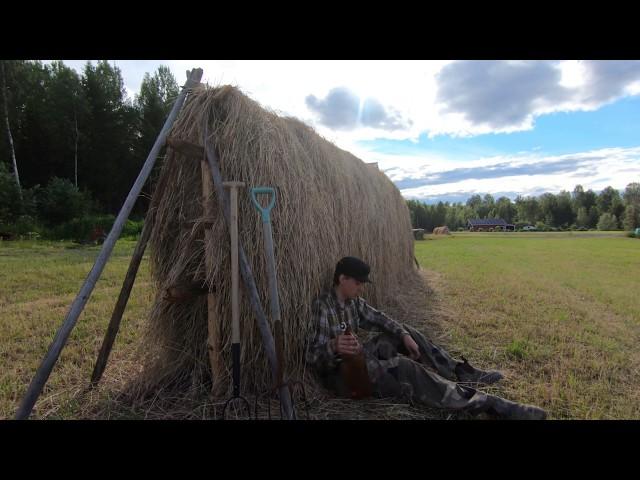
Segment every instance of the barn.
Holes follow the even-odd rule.
[[[468,231],[495,231],[496,229],[500,229],[503,231],[514,231],[516,227],[512,224],[508,224],[504,219],[500,218],[489,218],[485,219],[469,219],[467,225]]]

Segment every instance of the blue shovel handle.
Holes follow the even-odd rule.
[[[271,187],[256,187],[251,189],[251,198],[253,203],[258,210],[262,214],[262,223],[270,223],[270,212],[274,205],[276,197],[275,193],[275,189]],[[269,204],[263,208],[258,202],[256,196],[258,194],[272,194]]]

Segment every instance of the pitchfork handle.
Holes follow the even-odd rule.
[[[232,368],[233,390],[233,397],[240,397],[240,379],[241,375],[240,354],[240,344],[235,342],[232,346]]]

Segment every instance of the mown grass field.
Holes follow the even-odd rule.
[[[422,267],[430,272],[446,314],[438,327],[447,336],[450,350],[462,353],[485,367],[497,367],[507,374],[498,392],[511,399],[543,406],[555,419],[640,419],[640,240],[625,237],[621,232],[581,232],[575,233],[461,233],[439,238],[427,236],[425,241],[416,241],[416,256]]]
[[[16,242],[0,242],[0,363],[0,418],[13,418],[17,406],[56,333],[98,254],[100,247],[78,246],[68,242],[20,241]],[[82,407],[77,401],[89,381],[92,370],[136,243],[131,240],[119,240],[92,295],[56,365],[34,410],[33,418],[80,418]],[[130,365],[152,300],[148,262],[143,259],[104,378],[105,383],[122,383],[125,374],[136,366]]]
[[[514,400],[541,405],[556,419],[640,419],[640,266],[640,240],[625,237],[620,233],[582,233],[462,234],[416,242],[416,256],[436,292],[439,313],[433,317],[434,332],[454,354],[462,354],[478,366],[502,369],[507,377],[493,392]],[[98,253],[100,247],[79,247],[67,242],[0,242],[0,418],[12,418],[19,402]],[[33,418],[86,418],[85,390],[135,244],[134,240],[120,240],[36,406]],[[152,298],[151,280],[147,262],[143,260],[103,382],[105,387],[94,394],[109,397],[137,368],[134,356]]]

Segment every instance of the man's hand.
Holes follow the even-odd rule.
[[[411,336],[411,335],[406,334],[402,337],[404,345],[408,351],[410,359],[417,360],[420,356],[420,352],[418,346]]]
[[[331,341],[334,351],[341,355],[354,355],[359,353],[362,351],[362,347],[356,337],[352,334],[345,334],[339,335]]]

